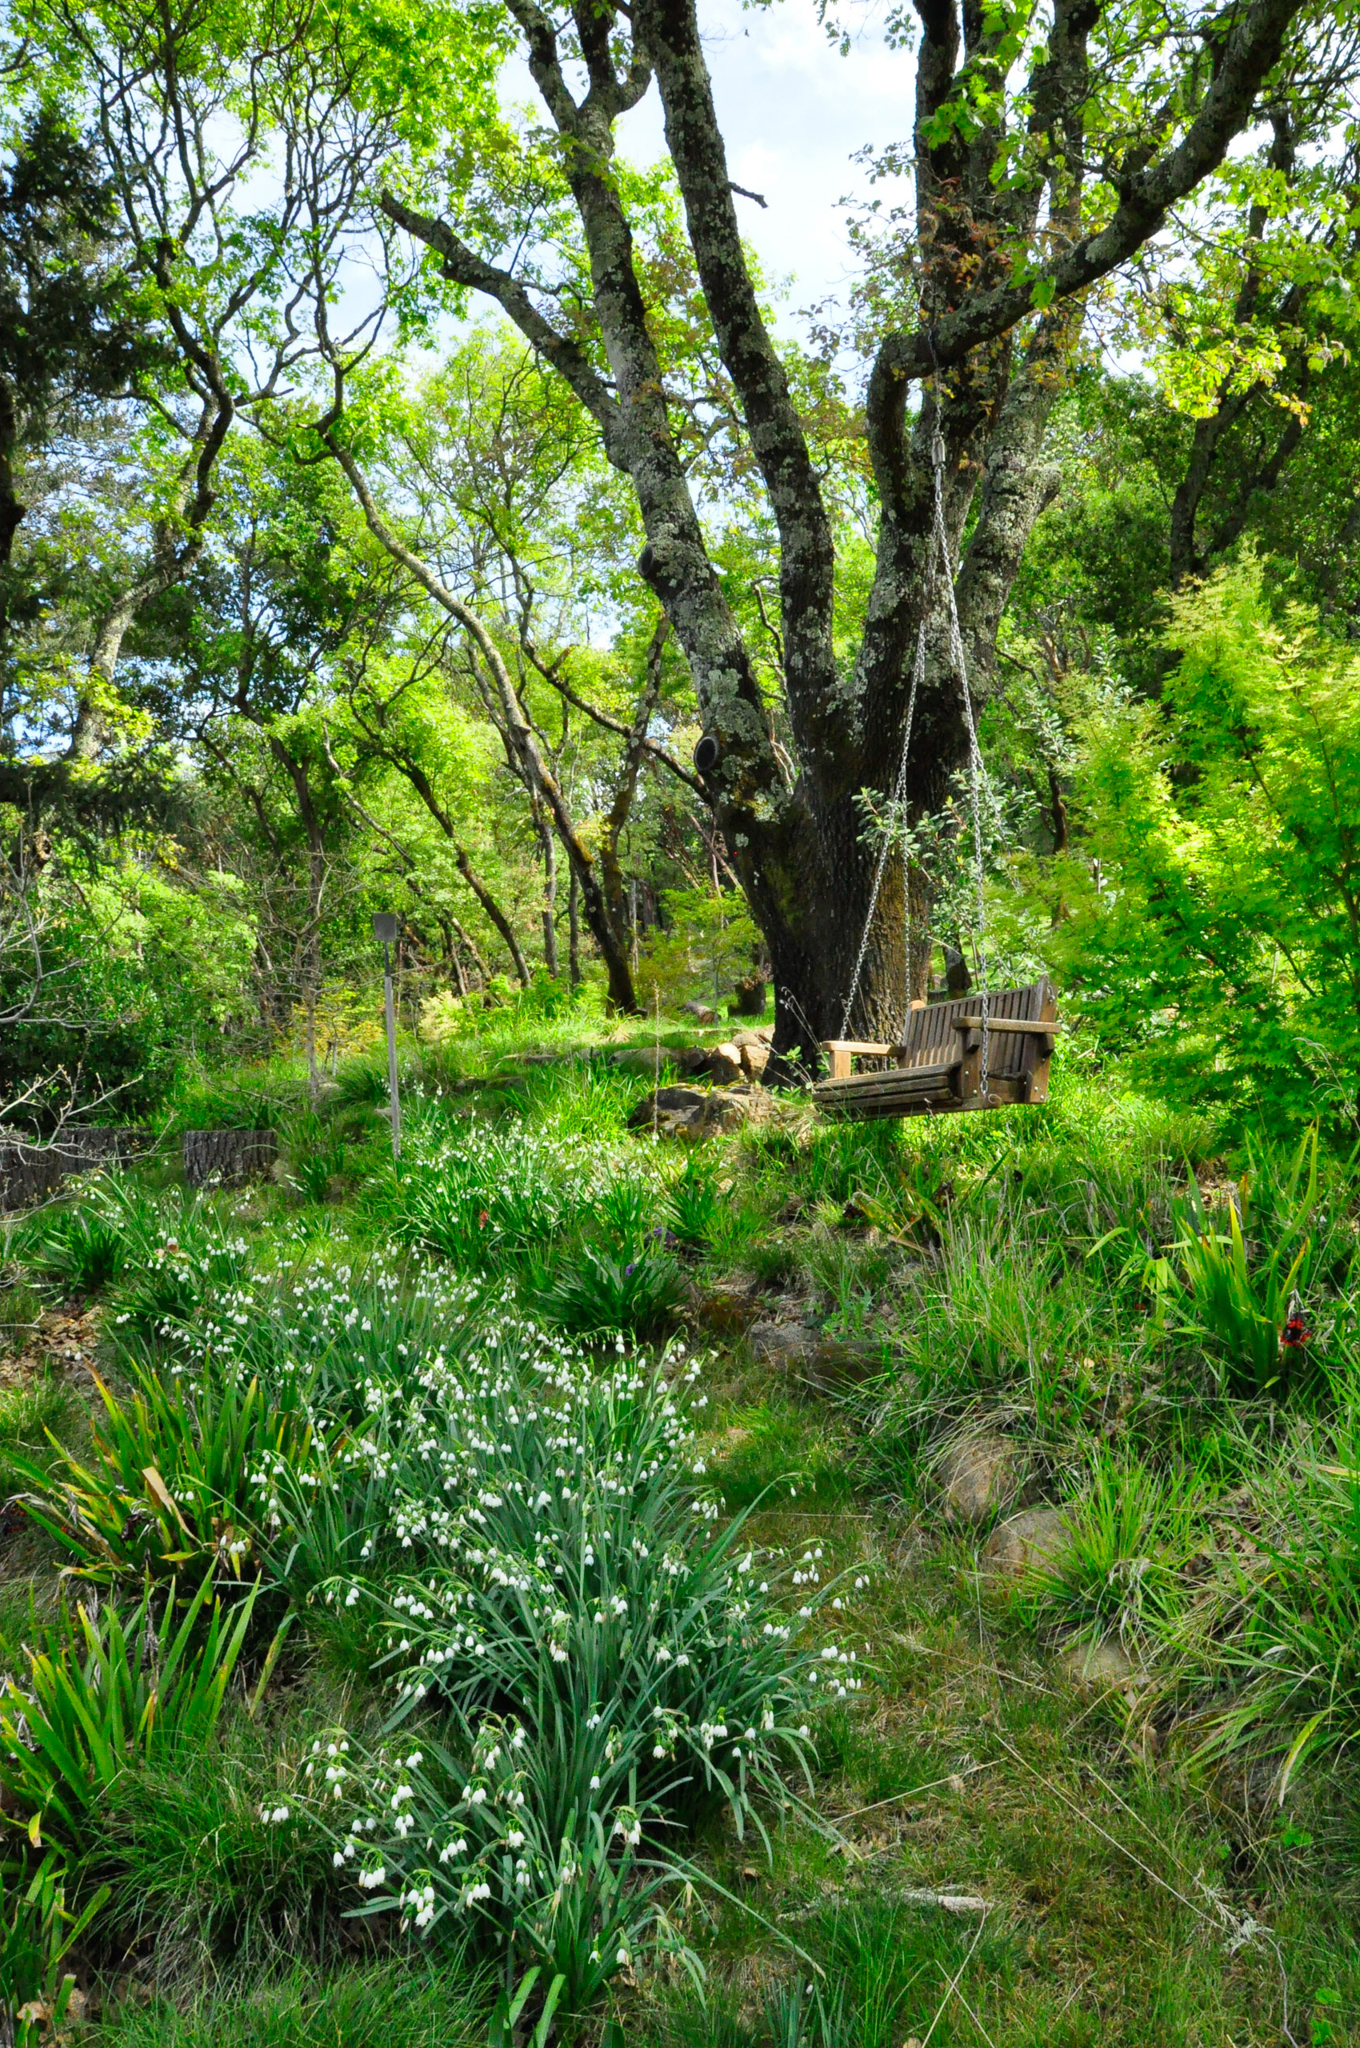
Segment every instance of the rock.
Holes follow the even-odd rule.
[[[1057,1562],[1071,1537],[1063,1514],[1059,1509],[1041,1507],[1024,1511],[1007,1519],[994,1530],[983,1550],[983,1556],[994,1569],[1019,1575],[1030,1569]]]
[[[820,1391],[830,1392],[877,1375],[882,1369],[881,1346],[867,1342],[846,1343],[831,1337],[816,1327],[799,1322],[766,1320],[753,1323],[747,1337],[757,1357],[793,1375]]]
[[[659,1079],[664,1068],[671,1062],[672,1056],[667,1048],[654,1046],[636,1046],[622,1049],[613,1054],[611,1064],[627,1072],[645,1075],[653,1079]]]
[[[770,1048],[766,1045],[758,1043],[754,1045],[743,1045],[738,1049],[742,1070],[753,1080],[759,1080],[763,1074],[770,1058]]]
[[[743,1066],[742,1049],[729,1040],[716,1046],[687,1048],[675,1056],[678,1070],[686,1076],[703,1077],[720,1085],[730,1084],[747,1077],[749,1070]]]
[[[993,1432],[960,1439],[948,1449],[936,1472],[942,1490],[946,1512],[953,1518],[973,1525],[980,1524],[1012,1497],[1017,1483],[1018,1447],[1011,1438]]]
[[[723,1092],[706,1094],[698,1107],[675,1126],[675,1135],[683,1140],[700,1141],[717,1135],[727,1135],[740,1130],[748,1119],[748,1106],[733,1094]]]
[[[658,1088],[642,1098],[628,1115],[627,1128],[634,1130],[654,1128],[670,1131],[678,1119],[683,1119],[702,1109],[708,1098],[705,1092],[682,1086],[671,1085]]]
[[[764,1048],[768,1050],[773,1038],[773,1027],[762,1027],[745,1029],[731,1034],[729,1042],[739,1048]]]
[[[819,1341],[820,1333],[804,1323],[763,1320],[754,1323],[748,1333],[749,1343],[758,1358],[785,1366],[804,1364],[814,1351]]]
[[[1080,1690],[1091,1692],[1114,1689],[1127,1690],[1135,1683],[1140,1674],[1119,1642],[1113,1639],[1094,1644],[1077,1644],[1067,1651],[1061,1660],[1062,1668]]]
[[[730,1042],[725,1042],[707,1049],[702,1070],[710,1080],[720,1085],[736,1082],[744,1077],[740,1050]]]
[[[746,1288],[722,1284],[701,1291],[696,1290],[692,1311],[695,1319],[715,1334],[733,1336],[747,1332],[759,1314],[761,1301]]]
[[[656,1133],[688,1143],[733,1133],[749,1122],[759,1122],[770,1114],[770,1099],[762,1089],[747,1082],[727,1090],[701,1090],[676,1084],[656,1089],[637,1104],[628,1119],[628,1127],[636,1131],[655,1129]]]

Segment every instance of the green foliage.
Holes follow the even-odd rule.
[[[63,1443],[77,1437],[87,1417],[74,1391],[52,1370],[39,1372],[26,1382],[0,1390],[0,1486],[12,1493],[22,1486],[32,1465],[46,1467],[63,1456]]]
[[[235,1971],[229,1986],[214,1984],[190,2000],[157,2000],[145,2010],[126,2002],[102,2022],[101,2033],[113,2048],[248,2048],[370,2048],[379,2039],[389,2048],[486,2048],[485,1990],[455,1965],[442,1968],[410,1954],[325,1971],[303,1962],[262,1972],[257,1982]]]
[[[1186,1608],[1190,1595],[1182,1569],[1199,1548],[1204,1532],[1189,1481],[1176,1471],[1151,1470],[1133,1458],[1118,1459],[1096,1450],[1070,1490],[1065,1510],[1065,1536],[1053,1561],[1032,1570],[1028,1594],[1041,1624],[1081,1642],[1097,1643],[1114,1634],[1133,1654],[1158,1652]]]
[[[668,1223],[676,1238],[684,1245],[702,1245],[712,1238],[724,1204],[719,1193],[717,1172],[709,1159],[696,1152],[689,1155],[680,1173],[671,1182],[666,1194],[665,1212]]]
[[[858,1689],[854,1654],[802,1640],[778,1603],[781,1590],[821,1582],[811,1551],[797,1574],[748,1547],[740,1517],[714,1536],[685,1466],[693,1436],[683,1380],[623,1358],[610,1371],[508,1319],[503,1305],[481,1330],[466,1323],[454,1347],[421,1362],[418,1379],[367,1384],[364,1438],[331,1482],[353,1491],[380,1474],[362,1551],[323,1592],[335,1612],[368,1612],[394,1693],[388,1727],[404,1730],[377,1747],[350,1731],[319,1739],[283,1803],[331,1827],[337,1863],[371,1911],[397,1909],[413,1931],[513,1952],[566,1979],[565,2000],[574,2010],[659,1931],[661,1898],[676,1851],[669,1830],[717,1803],[727,1805],[738,1828],[761,1825],[760,1806],[782,1800],[781,1765],[801,1755],[808,1704]]]
[[[51,1853],[44,1856],[26,1889],[15,1881],[12,1867],[0,1881],[0,2019],[14,2048],[37,2048],[66,2022],[76,1984],[75,1974],[62,1972],[61,1964],[101,1910],[109,1895],[106,1887],[95,1892],[78,1915],[67,1910],[60,1866]]]
[[[593,1337],[622,1333],[645,1338],[663,1334],[686,1299],[684,1278],[673,1258],[657,1250],[639,1249],[633,1258],[625,1260],[585,1244],[564,1254],[551,1281],[537,1293],[538,1307],[549,1321],[570,1332]]]
[[[111,1208],[90,1200],[72,1207],[42,1211],[34,1221],[20,1228],[12,1242],[12,1251],[30,1272],[61,1293],[97,1294],[122,1277],[128,1266],[129,1244],[123,1217]]]
[[[1351,1118],[1360,1063],[1360,944],[1352,916],[1351,820],[1360,801],[1360,698],[1355,657],[1346,643],[1323,634],[1315,615],[1297,606],[1272,619],[1254,565],[1222,573],[1176,601],[1170,638],[1181,654],[1156,710],[1130,701],[1108,707],[1091,726],[1083,793],[1111,886],[1081,892],[1082,909],[1071,936],[1088,1006],[1111,1042],[1127,1049],[1136,1068],[1181,1100],[1220,1103],[1240,1128],[1250,1118],[1275,1131],[1295,1128],[1325,1103],[1332,1122]]]
[[[651,933],[636,977],[640,991],[656,990],[663,1010],[675,1012],[686,1000],[698,1000],[716,1009],[750,975],[761,957],[761,937],[741,898],[728,893],[678,889],[665,892],[663,908],[668,925]]]
[[[45,1625],[29,1654],[25,1683],[7,1680],[0,1701],[0,1782],[35,1843],[44,1830],[72,1849],[89,1848],[97,1825],[97,1807],[135,1758],[170,1763],[210,1742],[250,1624],[253,1594],[224,1614],[208,1577],[189,1601],[179,1604],[172,1589],[162,1602],[148,1589],[138,1606],[125,1614],[110,1600]]]
[[[310,1428],[295,1406],[269,1399],[259,1385],[230,1367],[209,1366],[190,1383],[186,1375],[162,1377],[146,1364],[128,1360],[135,1391],[123,1402],[100,1382],[104,1418],[92,1428],[89,1464],[64,1451],[47,1470],[17,1458],[14,1465],[28,1483],[25,1503],[34,1520],[70,1553],[81,1575],[104,1583],[150,1575],[163,1580],[206,1571],[231,1584],[256,1578],[262,1567],[262,1531],[278,1475],[309,1460]]]
[[[1218,1763],[1241,1752],[1270,1759],[1281,1798],[1296,1770],[1351,1748],[1360,1735],[1360,1416],[1349,1403],[1332,1426],[1295,1438],[1280,1457],[1268,1459],[1257,1445],[1247,1464],[1252,1535],[1244,1536],[1241,1507],[1225,1524],[1212,1577],[1197,1589],[1195,1608],[1167,1645],[1172,1661],[1170,1686],[1185,1711],[1183,1738],[1204,1762]]]
[[[113,1174],[93,1177],[76,1205],[44,1211],[18,1228],[12,1245],[19,1265],[50,1285],[62,1288],[107,1289],[113,1325],[133,1336],[148,1337],[164,1322],[192,1318],[203,1303],[219,1297],[241,1278],[248,1259],[244,1238],[227,1232],[219,1204],[209,1197],[178,1190],[157,1199],[133,1177]]]
[[[1301,1141],[1285,1174],[1272,1180],[1273,1155],[1268,1147],[1259,1154],[1264,1170],[1231,1188],[1219,1214],[1210,1215],[1192,1175],[1188,1197],[1171,1202],[1172,1243],[1166,1255],[1149,1255],[1143,1264],[1142,1287],[1153,1306],[1152,1329],[1202,1346],[1211,1361],[1220,1361],[1221,1388],[1238,1398],[1282,1400],[1307,1389],[1324,1359],[1314,1331],[1299,1314],[1297,1331],[1287,1330],[1291,1314],[1309,1294],[1318,1267],[1311,1227],[1322,1200],[1318,1166],[1318,1135],[1315,1127]],[[1252,1197],[1253,1178],[1266,1190],[1258,1215]]]

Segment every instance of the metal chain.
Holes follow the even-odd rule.
[[[934,478],[934,534],[945,570],[944,581],[948,604],[950,656],[961,687],[969,752],[969,786],[977,911],[977,961],[979,965],[982,1026],[980,1091],[984,1104],[988,1093],[989,1063],[989,1001],[985,945],[985,872],[980,797],[985,785],[991,795],[980,750],[957,609],[955,585],[944,512],[942,480],[945,450],[937,423],[932,439],[932,463]]]
[[[984,1101],[988,1093],[990,1012],[985,945],[985,866],[981,817],[981,798],[984,790],[999,824],[1000,816],[981,755],[963,645],[943,501],[944,445],[938,422],[938,401],[931,443],[934,505],[931,551],[927,566],[927,589],[932,586],[936,554],[943,566],[949,618],[949,652],[961,689],[969,751],[969,785],[977,912],[977,960],[979,969],[982,1024],[980,1091]],[[903,746],[892,799],[904,814],[908,756],[917,698],[925,670],[927,606],[919,626]],[[885,835],[874,875],[869,906],[842,1018],[841,1037],[848,1033],[850,1015],[858,992],[891,841],[891,833]],[[904,838],[904,890],[909,898],[909,851]],[[910,904],[906,906],[908,972],[910,960]]]
[[[885,833],[874,876],[868,910],[842,1018],[840,1035],[843,1039],[848,1032],[850,1016],[858,990],[868,947],[871,929],[893,836],[890,831]],[[923,617],[918,632],[915,661],[901,756],[892,801],[902,816],[905,810],[906,779],[910,742],[919,686],[925,674],[926,626]],[[904,870],[908,858],[904,847]]]

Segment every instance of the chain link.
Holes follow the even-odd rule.
[[[941,562],[948,607],[950,660],[961,687],[969,756],[969,787],[977,916],[977,963],[979,967],[982,1026],[980,1089],[984,1104],[988,1093],[990,1011],[985,943],[985,865],[980,801],[985,793],[999,821],[999,813],[981,754],[963,644],[943,501],[944,445],[938,422],[938,397],[932,434],[933,510],[932,537],[926,576],[928,598],[932,594],[936,557]],[[906,779],[911,735],[918,694],[925,671],[927,605],[919,627],[902,752],[893,797],[903,819],[904,892],[907,896],[907,959],[910,973],[909,845],[905,836]],[[891,841],[887,833],[876,865],[867,916],[843,1013],[841,1036],[846,1037],[851,1013],[858,992]]]

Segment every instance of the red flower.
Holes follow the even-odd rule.
[[[489,1212],[484,1209],[479,1212],[478,1222],[481,1227],[486,1227],[489,1221]]]

